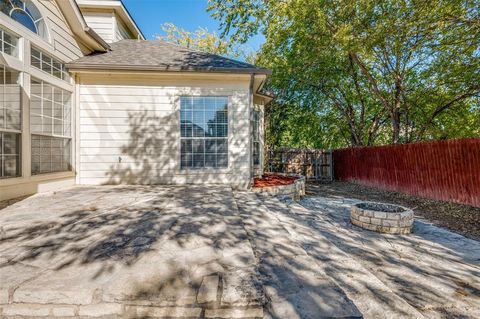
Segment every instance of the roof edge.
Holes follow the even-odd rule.
[[[127,65],[105,64],[95,64],[73,63],[67,63],[66,65],[70,72],[77,72],[93,70],[115,70],[132,71],[165,72],[192,72],[221,73],[244,74],[257,74],[272,75],[272,70],[261,68],[229,68],[207,67],[188,67],[184,68],[180,67],[171,67],[162,65],[156,66]]]
[[[68,0],[64,1],[58,1],[57,3],[59,7],[61,12],[64,16],[67,23],[73,32],[81,41],[88,48],[93,51],[101,51],[106,52],[110,48],[108,44],[95,32],[88,27],[80,10],[77,4],[74,0]]]

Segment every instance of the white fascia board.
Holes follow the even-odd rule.
[[[64,0],[60,1],[57,1],[57,3],[68,24],[75,35],[89,48],[93,51],[101,51],[105,52],[109,47],[92,29],[88,27],[83,17],[74,0]]]

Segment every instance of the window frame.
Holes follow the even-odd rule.
[[[261,111],[257,109],[254,108],[252,111],[252,163],[255,168],[258,168],[262,166],[261,145]],[[258,146],[258,163],[256,163],[255,158],[255,149],[257,144]],[[256,133],[255,130],[255,125],[257,125],[256,129]]]
[[[18,59],[20,58],[20,37],[6,28],[2,26],[0,26],[0,52],[1,52],[8,55]],[[15,47],[12,43],[5,41],[5,34],[6,34],[12,38],[15,39],[16,42]],[[5,44],[6,44],[14,49],[15,54],[12,54],[5,52]]]
[[[65,66],[65,63],[54,57],[50,54],[45,52],[37,47],[32,45],[30,49],[30,66],[44,73],[66,82],[66,83],[70,83],[71,77],[68,70]],[[46,71],[43,66],[44,63],[50,66],[50,71]],[[60,76],[55,75],[55,70],[60,71]],[[38,67],[34,64],[34,60],[38,61],[39,66]],[[36,52],[40,55],[38,57],[34,55],[34,52]],[[61,68],[55,67],[55,64],[59,65]]]
[[[39,135],[72,139],[73,137],[73,126],[74,124],[72,120],[73,104],[73,93],[41,79],[31,76],[30,79],[30,115],[30,135]],[[61,118],[55,117],[55,106],[60,104],[55,102],[55,95],[56,90],[60,90],[62,94],[62,114]],[[69,103],[69,112],[68,117],[69,134],[65,135],[65,106],[63,97],[65,92],[70,96]],[[42,119],[42,133],[32,129],[32,115],[35,115]],[[39,113],[32,111],[33,99],[32,97],[40,98],[41,105],[40,106],[41,112]],[[44,104],[45,100],[52,103],[52,116],[44,115]],[[51,132],[44,132],[43,125],[43,119],[45,116],[51,120]],[[40,96],[32,91],[33,81],[40,82],[41,86],[41,91]],[[61,121],[62,125],[62,134],[55,134],[55,121]],[[51,99],[46,99],[44,96],[44,90],[45,84],[51,88]]]
[[[182,173],[197,173],[201,172],[206,173],[227,173],[230,169],[231,165],[230,150],[230,145],[232,129],[231,120],[232,113],[231,110],[231,96],[227,95],[200,94],[198,95],[182,95],[178,96],[177,106],[177,114],[178,118],[177,122],[179,133],[178,141],[179,145],[178,156],[178,170]],[[227,128],[227,135],[224,137],[182,137],[181,108],[182,98],[222,98],[226,99],[227,103],[227,120],[226,124]],[[187,139],[193,140],[196,139],[204,140],[213,139],[219,139],[226,140],[227,146],[227,150],[226,154],[227,164],[225,167],[209,167],[204,165],[203,167],[182,167],[182,140]],[[205,155],[205,149],[204,152]]]
[[[29,0],[16,0],[21,3],[21,7],[11,1],[7,0],[10,4],[11,7],[8,13],[1,11],[0,10],[0,14],[5,14],[12,21],[19,26],[24,30],[28,30],[28,34],[33,34],[47,43],[51,43],[50,30],[47,20],[44,13],[42,11],[33,1]],[[15,11],[21,11],[29,17],[32,21],[35,27],[36,32],[32,30],[28,27],[19,21],[13,18],[12,18],[11,14]],[[42,23],[43,27],[44,28],[40,28],[40,23]]]
[[[23,101],[21,91],[21,89],[19,91],[19,109],[15,110],[6,107],[2,99],[2,108],[0,108],[0,112],[3,112],[3,116],[7,114],[6,110],[9,109],[19,113],[19,129],[7,128],[6,123],[6,116],[5,119],[5,127],[0,127],[0,135],[2,135],[0,146],[0,180],[5,180],[10,179],[17,178],[22,176],[22,147],[23,125]],[[8,157],[15,156],[17,161],[16,174],[13,176],[4,176],[4,168],[2,158]],[[16,136],[16,145],[17,149],[15,154],[3,154],[4,142],[4,134],[11,134]],[[6,65],[0,64],[0,75],[2,78],[2,82],[5,82],[7,68],[17,73],[17,85],[21,88],[20,81],[21,76],[21,72],[17,70],[10,68]],[[2,91],[3,97],[5,97],[4,91]],[[2,84],[6,86],[6,83]],[[2,87],[2,90],[6,89]]]
[[[72,92],[37,77],[30,76],[30,139],[31,143],[30,148],[31,163],[30,172],[32,176],[60,173],[68,173],[73,171],[75,158],[73,157],[74,141],[73,143],[74,133],[73,128],[74,122],[72,117],[74,108],[73,103],[74,96]],[[66,143],[68,143],[68,160],[66,169],[61,169],[57,170],[52,168],[48,171],[42,172],[41,166],[42,164],[41,156],[50,156],[50,163],[58,163],[53,160],[54,156],[60,156],[51,153],[54,148],[52,144],[54,140],[61,140],[62,144],[61,148],[64,152]],[[45,138],[50,140],[50,155],[39,152],[38,154],[34,152],[34,138],[39,137],[39,143],[45,142]],[[33,130],[33,122],[32,117],[36,116],[41,119],[42,131]],[[40,113],[32,111],[33,97],[37,100],[41,102],[40,107]],[[51,119],[51,131],[45,133],[44,126],[44,118]],[[62,122],[62,135],[56,134],[55,129],[55,120]],[[44,104],[46,100],[51,106],[51,116],[44,114]],[[33,92],[33,82],[41,84],[39,94]],[[56,106],[61,105],[61,119],[55,116]],[[38,156],[40,160],[38,163],[40,165],[38,171],[34,171],[34,164],[38,164],[33,159]],[[56,93],[60,89],[62,103],[56,103]],[[50,89],[49,98],[45,97],[44,90],[45,85]],[[69,105],[69,113],[65,114],[65,106],[64,101],[68,101]],[[65,128],[67,124],[69,128],[68,135],[65,135]],[[68,94],[69,100],[64,99],[64,93]],[[66,153],[62,152],[62,165]],[[68,123],[65,122],[68,118]]]

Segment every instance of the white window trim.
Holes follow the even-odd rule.
[[[231,173],[232,163],[231,149],[233,134],[232,135],[233,127],[233,113],[231,105],[232,105],[232,96],[225,94],[204,94],[200,93],[185,94],[177,95],[175,98],[176,102],[175,104],[177,119],[176,123],[178,132],[178,149],[177,166],[176,173],[179,175],[189,175],[212,174],[227,174]],[[228,101],[227,108],[228,119],[227,124],[227,137],[226,137],[228,145],[227,162],[228,160],[227,167],[217,168],[206,167],[200,168],[181,168],[181,143],[182,139],[181,134],[181,97],[226,97]]]
[[[44,11],[42,5],[35,0],[30,0],[37,9],[42,17],[44,21],[46,28],[47,36],[47,40],[36,33],[35,33],[22,24],[16,21],[9,16],[4,13],[0,11],[0,24],[7,24],[8,29],[19,30],[16,33],[23,37],[27,38],[35,43],[40,42],[47,44],[53,49],[51,30],[48,19],[44,18],[47,16]]]

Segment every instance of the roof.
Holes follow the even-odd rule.
[[[71,70],[90,69],[127,70],[146,71],[185,72],[213,72],[259,74],[271,74],[270,69],[260,68],[253,65],[213,54],[197,51],[159,40],[152,41],[127,39],[116,42],[110,44],[110,50],[104,53],[98,52],[82,57],[67,64]]]

